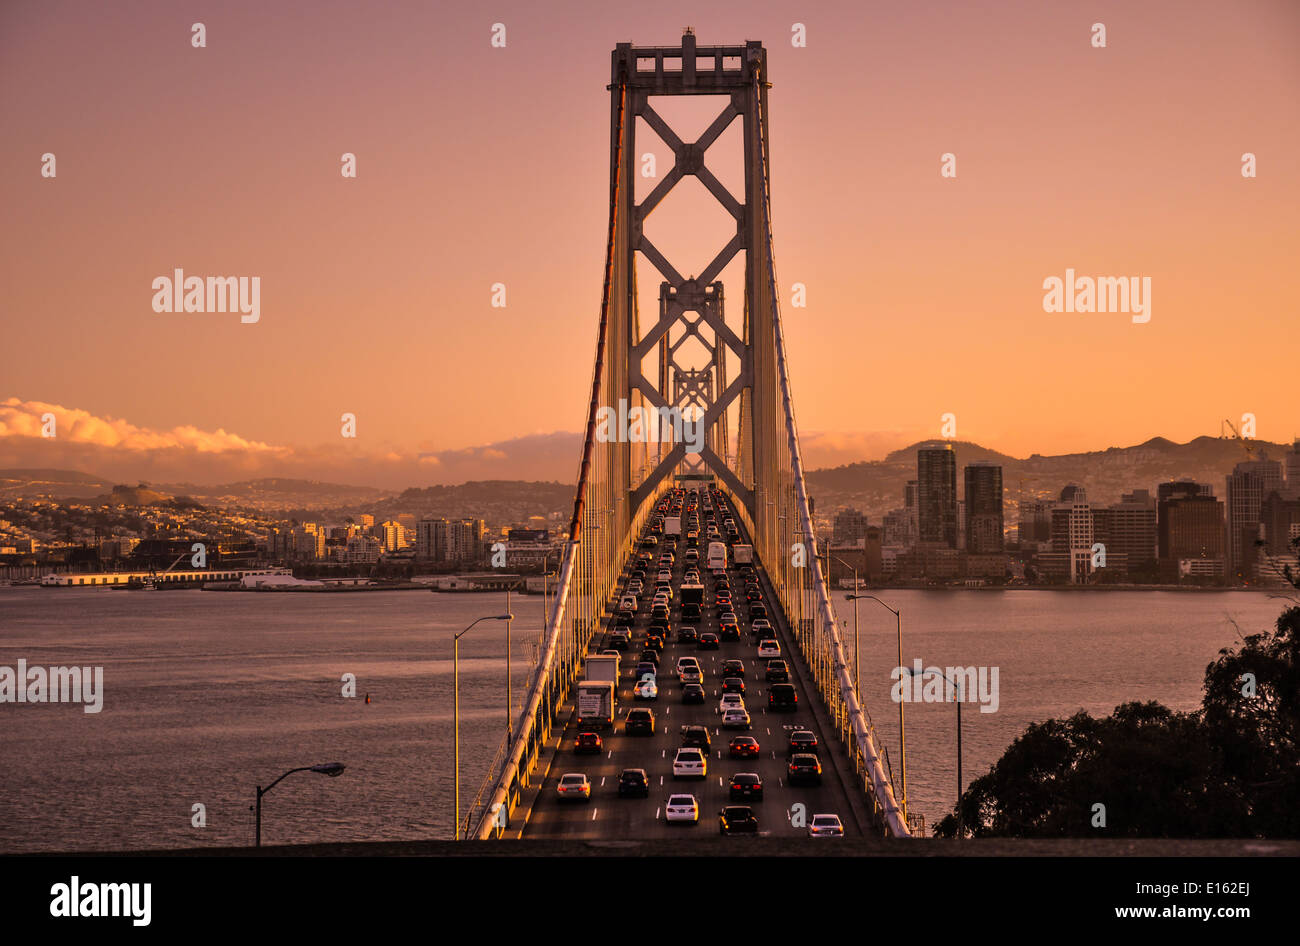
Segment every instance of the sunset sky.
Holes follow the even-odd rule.
[[[1221,419],[1255,413],[1259,438],[1282,441],[1300,433],[1296,356],[1300,330],[1300,2],[893,3],[679,3],[33,2],[0,4],[0,234],[0,466],[77,466],[207,482],[243,475],[310,475],[390,486],[486,477],[573,478],[579,457],[571,437],[552,452],[510,452],[513,441],[582,427],[593,358],[607,224],[610,51],[617,42],[674,46],[690,24],[701,46],[763,40],[769,51],[774,234],[796,406],[810,466],[878,458],[888,449],[938,433],[942,413],[957,414],[957,436],[1015,455],[1062,453],[1218,433]],[[1151,321],[1137,325],[1124,313],[1045,313],[1043,281],[1070,268],[1087,275],[1151,277]],[[152,280],[179,268],[188,274],[260,276],[262,315],[154,313]],[[716,243],[716,212],[687,202],[651,222],[688,257]],[[57,443],[38,435],[45,409],[61,417]],[[708,123],[713,107],[679,111],[684,127]],[[357,440],[340,438],[342,412],[357,415]],[[788,305],[794,281],[807,284],[807,309]],[[357,179],[339,175],[343,152],[357,155]],[[939,176],[943,153],[956,154],[957,179]],[[1257,155],[1258,178],[1242,178],[1242,153]],[[494,282],[507,284],[507,308],[490,307]],[[491,48],[492,23],[506,24],[507,48]],[[1105,23],[1107,48],[1090,46],[1092,23]],[[205,23],[207,48],[190,46],[194,22]],[[794,22],[806,24],[807,48],[791,47]],[[56,155],[57,178],[40,176],[45,152]]]

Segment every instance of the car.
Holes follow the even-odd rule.
[[[698,632],[696,628],[692,626],[683,626],[678,633],[678,641],[682,643],[698,643]]]
[[[653,735],[655,731],[655,718],[653,712],[647,708],[634,708],[628,712],[625,724],[625,733],[629,735],[638,734]]]
[[[844,837],[844,829],[839,816],[835,814],[814,814],[809,826],[809,837]]]
[[[818,747],[818,740],[815,734],[807,730],[797,729],[790,733],[787,748],[787,756],[792,756],[799,753],[816,754]]]
[[[733,677],[744,678],[745,673],[743,660],[733,658],[722,661],[718,670],[717,675],[722,678]]]
[[[752,809],[748,806],[728,806],[720,810],[719,817],[719,823],[720,833],[724,835],[748,833],[754,834],[758,833],[758,820]]]
[[[689,667],[699,670],[699,663],[697,657],[686,655],[678,658],[676,665],[676,670],[679,675],[684,668]]]
[[[769,682],[780,682],[784,683],[789,681],[789,668],[785,661],[781,659],[772,659],[767,662],[765,672],[765,679]]]
[[[724,678],[722,682],[722,693],[737,693],[743,695],[745,691],[745,683],[743,679],[739,677],[730,676]]]
[[[712,632],[705,632],[700,634],[697,646],[699,650],[717,650],[720,646],[718,635]]]
[[[739,693],[724,693],[720,699],[718,709],[720,713],[728,710],[735,709],[745,710],[744,698]]]
[[[645,642],[645,649],[654,651],[658,654],[662,654],[665,647],[664,640],[660,634],[654,631],[658,630],[653,627],[647,630],[647,634]]]
[[[618,786],[618,793],[619,797],[649,796],[649,785],[647,775],[644,769],[636,768],[628,768],[621,771],[619,775]]]
[[[787,781],[792,784],[807,782],[815,784],[820,784],[822,780],[822,771],[818,757],[814,754],[804,753],[799,753],[792,756],[788,764]]]
[[[691,747],[685,747],[677,749],[672,766],[672,774],[674,779],[692,777],[707,778],[707,759],[702,749]]]
[[[748,588],[746,591],[746,600],[753,603],[762,601],[762,593],[756,588]]]
[[[759,642],[757,650],[757,657],[761,659],[779,658],[781,654],[780,644],[774,639],[769,638]]]
[[[702,685],[698,683],[685,683],[682,688],[682,697],[681,702],[684,704],[702,704],[706,702],[706,694]]]
[[[639,660],[649,662],[658,665],[659,652],[651,647],[641,652]]]
[[[752,622],[751,627],[751,633],[761,639],[771,638],[774,636],[771,624],[766,618],[760,618]]]
[[[765,605],[760,602],[755,602],[749,609],[749,615],[751,622],[755,619],[767,619],[768,613]]]
[[[658,692],[656,677],[648,674],[638,680],[634,688],[634,699],[639,700],[657,700]]]
[[[731,729],[751,729],[751,720],[749,715],[745,709],[729,709],[723,712],[721,724],[722,728]]]
[[[652,606],[651,613],[651,617],[654,619],[660,619],[667,620],[669,617],[669,610],[667,604],[656,604]]]
[[[733,758],[757,758],[761,752],[760,744],[753,736],[738,736],[730,739],[728,755]]]
[[[625,651],[630,647],[630,635],[619,631],[615,631],[610,633],[609,643],[610,647],[616,652]]]
[[[575,740],[574,749],[575,754],[600,754],[603,750],[603,745],[602,738],[598,733],[594,732],[585,731],[579,733]]]
[[[683,747],[690,747],[699,748],[707,752],[711,747],[710,735],[707,727],[700,725],[689,725],[681,727],[681,743]]]
[[[775,712],[784,711],[794,712],[798,707],[797,693],[792,685],[788,683],[775,683],[770,686],[768,692],[768,709]]]
[[[695,796],[688,794],[674,794],[669,797],[665,808],[666,821],[670,823],[682,823],[697,824],[699,817],[699,806]]]
[[[591,793],[591,784],[586,774],[580,773],[566,773],[561,776],[557,785],[557,797],[562,801],[572,800],[589,801]]]
[[[622,597],[619,603],[619,608],[623,610],[629,610],[634,611],[638,610],[639,605],[636,596],[628,594]]]
[[[632,626],[635,622],[635,616],[633,612],[626,610],[620,610],[615,613],[615,624],[619,625]]]
[[[719,616],[719,625],[725,625],[729,624],[734,626],[738,624],[738,619],[735,613],[729,610]],[[737,633],[737,640],[738,638],[738,631]]]
[[[719,636],[721,641],[740,641],[740,636],[739,626],[734,623],[722,623],[719,628]]]
[[[755,773],[739,773],[732,776],[729,785],[729,800],[734,801],[745,799],[751,799],[757,801],[761,801],[763,797],[763,786],[760,776]]]
[[[679,678],[683,684],[694,684],[698,685],[702,684],[703,675],[701,670],[697,667],[686,667],[679,674]]]
[[[695,603],[687,603],[682,606],[681,615],[683,620],[699,620],[702,614],[700,605]]]
[[[648,673],[656,677],[658,670],[657,663],[650,661],[644,660],[639,662],[631,674],[634,678],[638,680]]]

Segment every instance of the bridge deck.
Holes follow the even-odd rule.
[[[673,634],[661,656],[658,701],[634,701],[634,670],[650,619],[647,606],[637,612],[632,648],[624,653],[614,730],[605,730],[602,755],[576,755],[572,749],[579,729],[571,716],[564,728],[555,757],[522,827],[507,835],[533,839],[652,839],[718,831],[717,814],[728,803],[727,779],[739,772],[757,772],[763,781],[765,799],[751,803],[759,820],[760,834],[772,837],[807,836],[807,828],[791,825],[793,805],[802,803],[808,821],[816,813],[838,813],[848,836],[862,836],[869,828],[866,802],[855,784],[846,751],[826,721],[826,715],[761,565],[756,559],[764,599],[799,697],[796,713],[767,713],[766,659],[760,659],[742,614],[740,641],[722,641],[719,650],[699,650],[678,640],[677,630],[687,622],[702,632],[719,630],[710,583],[705,573],[706,601],[699,621],[682,622],[676,596],[671,609]],[[721,694],[720,665],[733,657],[745,663],[745,700],[753,725],[749,732],[721,729],[717,707]],[[791,729],[807,729],[817,734],[823,777],[821,785],[790,786],[786,780],[786,739]],[[683,725],[708,725],[712,741],[706,780],[673,779],[672,761]],[[673,671],[679,656],[696,656],[703,671],[706,702],[692,705],[681,703],[682,688]],[[666,822],[664,808],[670,793],[690,793],[699,801],[700,822],[694,826]],[[555,789],[560,775],[584,771],[593,785],[588,803],[559,800]],[[625,768],[644,768],[650,781],[650,798],[620,798],[617,793],[619,772]],[[653,736],[624,734],[624,720],[629,709],[649,706],[654,712],[657,728]],[[727,748],[732,735],[754,735],[762,748],[758,759],[729,759]],[[685,571],[683,543],[672,572],[675,596]],[[606,646],[604,633],[594,638],[589,652],[597,653]],[[735,597],[739,583],[734,565],[728,569]]]

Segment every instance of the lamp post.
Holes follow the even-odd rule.
[[[479,623],[485,620],[510,620],[513,616],[509,613],[502,615],[483,616],[477,619],[462,631],[456,634],[453,639],[454,671],[453,675],[454,687],[454,797],[455,813],[454,840],[460,840],[460,793],[459,758],[459,640]]]
[[[859,634],[858,613],[856,602],[857,597],[856,593],[859,587],[859,578],[857,569],[838,556],[831,555],[828,548],[826,555],[829,573],[829,559],[837,561],[852,572],[854,577],[854,590],[855,594],[847,596],[850,600],[854,601],[854,645],[855,664],[854,683],[855,694],[860,704],[861,700],[860,691],[860,661],[858,657]]]
[[[960,802],[963,788],[962,771],[962,749],[961,706],[965,696],[960,682],[953,680],[936,667],[924,668],[918,676],[923,676],[928,673],[935,673],[954,686],[956,692],[957,714],[957,802],[956,806],[958,825],[958,838],[964,837],[964,826]],[[915,676],[910,668],[903,669],[910,676]]]
[[[902,795],[901,805],[906,823],[907,816],[906,769],[904,711],[904,701],[899,700],[900,751],[900,768]],[[903,667],[902,641],[901,634],[901,611],[893,608],[874,595],[855,594],[846,597],[855,602],[855,621],[856,619],[856,599],[869,599],[874,600],[895,615],[896,619],[898,654],[898,666]]]
[[[261,819],[262,797],[269,792],[281,781],[289,775],[303,771],[310,771],[332,777],[336,777],[344,773],[345,767],[344,763],[332,762],[321,764],[294,768],[286,772],[265,788],[258,786],[256,792],[256,846],[260,848],[261,844]]]

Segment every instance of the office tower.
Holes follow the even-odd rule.
[[[1002,467],[994,463],[981,461],[966,466],[964,473],[965,551],[977,554],[1004,552],[1004,536]]]
[[[950,443],[935,441],[921,446],[918,450],[917,505],[918,515],[918,537],[920,542],[955,549],[957,538],[957,501],[955,451]]]
[[[1227,553],[1229,570],[1235,576],[1245,579],[1253,579],[1253,568],[1256,557],[1256,542],[1260,537],[1260,515],[1261,505],[1270,492],[1283,490],[1282,465],[1277,461],[1264,458],[1239,463],[1226,480]]]
[[[1177,580],[1184,571],[1191,573],[1193,563],[1198,574],[1223,576],[1224,572],[1224,504],[1213,496],[1209,485],[1186,481],[1160,484],[1158,488],[1157,527],[1158,558],[1162,577],[1166,581]]]
[[[854,508],[848,508],[837,513],[834,518],[832,543],[839,545],[851,544],[865,537],[867,525],[867,517]]]

